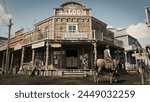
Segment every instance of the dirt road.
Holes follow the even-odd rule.
[[[109,79],[107,78],[101,78],[100,82],[98,83],[94,83],[93,78],[93,76],[89,76],[84,78],[85,77],[81,78],[77,77],[78,78],[72,78],[66,77],[68,78],[58,77],[42,76],[31,76],[33,77],[28,76],[24,76],[14,75],[12,76],[0,75],[0,84],[3,85],[141,85],[141,82],[139,73],[131,73],[124,75],[120,75],[117,83],[113,83],[111,84],[109,83]]]

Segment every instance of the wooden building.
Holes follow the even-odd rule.
[[[114,59],[116,50],[123,50],[123,42],[118,40],[114,38],[114,33],[110,31],[106,28],[108,25],[92,16],[92,9],[88,8],[81,4],[77,2],[66,2],[59,6],[61,7],[54,8],[54,15],[43,20],[35,24],[35,28],[32,31],[24,32],[21,30],[16,32],[15,37],[11,39],[10,44],[11,51],[10,64],[10,71],[14,74],[26,74],[30,75],[34,73],[35,75],[54,76],[61,76],[65,77],[69,76],[75,76],[75,77],[87,75],[93,75],[93,71],[95,66],[97,58],[103,58],[103,52],[106,45],[110,45],[111,54]]]
[[[20,66],[20,62],[22,53],[22,49],[23,35],[23,29],[22,29],[20,30],[19,30],[15,32],[15,36],[10,39],[9,52],[10,57],[9,58],[9,64],[8,68],[9,67],[8,69],[10,73],[17,74],[19,70]],[[6,45],[1,46],[0,49],[0,59],[1,57],[0,63],[1,63],[0,65],[2,70],[1,71],[2,73],[6,73],[6,67],[5,69],[6,65],[5,67],[6,57],[6,49],[7,43],[4,44]]]
[[[30,74],[34,69],[35,75],[57,76],[66,76],[70,73],[72,75],[78,76],[84,74],[92,75],[93,74],[93,70],[97,58],[103,58],[103,49],[104,51],[106,45],[109,45],[111,48],[112,55],[114,55],[115,50],[119,49],[123,50],[122,46],[123,44],[122,42],[114,38],[114,33],[110,31],[106,28],[107,26],[108,25],[92,16],[92,10],[77,2],[67,2],[59,6],[58,8],[54,8],[54,15],[35,24],[35,28],[31,31],[24,33],[23,38],[22,52],[21,61],[21,65],[19,73],[26,74]]]
[[[126,29],[122,29],[118,30],[114,28],[107,28],[110,30],[113,32],[114,32],[115,38],[119,40],[123,41],[124,52],[125,64],[126,70],[137,70],[137,63],[136,58],[132,55],[136,53],[137,49],[142,49],[142,47],[137,39],[130,35],[126,33]]]
[[[5,37],[1,37],[0,35],[0,73],[4,72],[3,71],[4,63],[3,63],[5,59],[5,56],[4,49],[6,49],[6,46],[5,46],[7,42],[7,38]]]

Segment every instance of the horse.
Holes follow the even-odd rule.
[[[104,72],[109,73],[110,83],[112,83],[113,77],[117,72],[117,70],[119,66],[120,60],[118,59],[119,60],[114,59],[113,62],[106,63],[108,62],[104,60],[106,59],[97,59],[96,66],[94,74],[94,82],[97,82],[98,84],[99,78],[101,75],[102,77],[102,72]],[[115,75],[115,82],[117,82],[117,78]]]

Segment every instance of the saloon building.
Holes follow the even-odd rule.
[[[123,52],[123,42],[118,40],[114,38],[114,33],[110,31],[106,28],[107,26],[108,25],[92,16],[92,10],[77,2],[67,2],[59,6],[61,7],[54,8],[54,15],[43,20],[35,24],[35,28],[31,31],[25,32],[23,35],[23,41],[21,51],[21,55],[20,68],[19,73],[22,74],[30,74],[34,71],[35,76],[36,75],[55,76],[64,76],[62,77],[71,76],[75,76],[92,75],[95,65],[97,58],[103,58],[103,52],[105,48],[106,44],[110,46],[111,52],[113,58],[115,57],[114,55],[116,50],[122,50]]]

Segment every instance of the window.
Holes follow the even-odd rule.
[[[78,28],[78,25],[76,24],[68,24],[67,27],[67,31],[73,33],[77,32]]]
[[[74,25],[69,25],[69,32],[76,32],[76,26]]]
[[[48,31],[48,27],[45,27],[45,32],[47,35]]]

